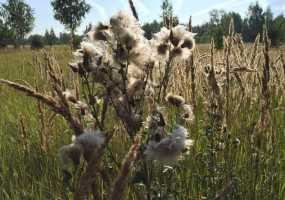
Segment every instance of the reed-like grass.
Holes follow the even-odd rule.
[[[122,180],[126,186],[123,199],[168,199],[191,200],[209,199],[265,200],[269,199],[283,200],[285,195],[285,83],[284,60],[280,54],[284,49],[271,49],[267,52],[263,52],[263,44],[256,43],[243,46],[237,45],[233,43],[225,55],[226,61],[223,52],[216,51],[209,46],[198,47],[191,62],[192,76],[187,76],[185,64],[181,64],[174,66],[169,90],[185,97],[186,101],[195,103],[195,122],[187,127],[196,143],[184,160],[170,168],[154,162],[152,169],[147,164],[136,163],[131,172],[127,167],[130,178],[120,177],[115,181],[118,173],[123,174],[126,163],[121,164],[130,146],[130,141],[121,130],[117,130],[104,158],[104,165],[96,167],[101,178],[96,178],[95,186],[98,199],[108,199],[112,191],[111,185]],[[46,107],[39,102],[0,85],[0,199],[63,199],[72,198],[71,193],[75,188],[67,188],[64,184],[57,158],[57,150],[64,144],[70,143],[71,132],[66,123],[60,116],[55,115]],[[45,71],[40,71],[47,63],[43,52],[24,49],[0,51],[0,78],[12,80],[44,90],[46,78]],[[71,50],[67,47],[56,47],[48,50],[54,56],[66,76],[72,76],[67,69],[67,64],[71,59]],[[219,73],[213,71],[205,75],[205,68],[209,64],[210,70],[219,71],[231,66],[227,73],[231,73],[226,81],[229,85],[217,93],[215,82],[221,84]],[[262,82],[264,67],[264,56],[268,53],[270,57],[270,79],[267,83],[268,96],[263,95]],[[266,128],[260,125],[260,120],[263,115],[263,109],[267,109]],[[221,121],[221,109],[228,109],[226,120]],[[195,79],[195,92],[191,86],[193,76]],[[263,107],[264,97],[269,102]],[[250,69],[258,72],[246,72]],[[174,111],[168,110],[169,116]],[[115,199],[114,192],[111,199]]]

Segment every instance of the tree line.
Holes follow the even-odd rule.
[[[223,10],[211,10],[209,13],[210,18],[209,21],[203,24],[192,27],[193,32],[197,33],[196,38],[197,43],[209,43],[212,38],[213,38],[215,42],[216,48],[223,48],[223,37],[227,35],[229,31],[228,30],[231,19],[233,19],[234,23],[235,32],[241,35],[245,42],[253,42],[258,34],[262,36],[263,26],[266,25],[268,30],[268,34],[271,40],[271,44],[274,46],[279,46],[285,43],[285,17],[281,14],[275,17],[273,15],[271,8],[269,7],[265,10],[260,6],[258,2],[250,4],[247,14],[243,19],[239,13],[233,12],[226,12]],[[145,36],[149,39],[151,39],[152,35],[160,30],[160,29],[165,23],[164,17],[165,13],[169,16],[173,16],[177,25],[179,22],[178,18],[174,16],[173,11],[172,6],[169,2],[169,0],[163,0],[168,3],[162,5],[162,10],[168,11],[168,13],[164,11],[162,15],[162,20],[160,21],[155,20],[151,23],[147,23],[142,27],[145,31]]]
[[[58,38],[55,34],[53,29],[47,30],[44,36],[36,34],[31,36],[27,38],[27,35],[33,30],[35,21],[34,10],[23,0],[8,0],[0,5],[0,48],[5,47],[10,44],[14,45],[16,48],[27,43],[31,44],[32,47],[36,48],[40,48],[45,44],[50,45],[66,43],[70,43],[72,47],[76,47],[78,44],[78,42],[81,38],[75,34],[76,30],[80,25],[83,19],[90,10],[91,6],[87,4],[85,0],[52,0],[51,3],[54,13],[54,18],[63,24],[65,28],[70,33],[61,33]]]
[[[43,36],[38,34],[27,36],[33,30],[35,21],[34,10],[23,0],[8,0],[0,6],[0,48],[5,47],[9,44],[18,47],[25,44],[31,44],[32,47],[39,48],[45,45],[65,44],[69,44],[74,48],[80,44],[81,36],[75,34],[76,30],[80,25],[83,19],[92,7],[83,0],[52,0],[51,3],[54,13],[54,18],[63,24],[68,33],[60,33],[59,37],[56,36],[53,29],[47,30]],[[235,32],[241,34],[245,42],[253,42],[258,33],[262,35],[263,25],[267,26],[270,39],[273,46],[278,46],[285,43],[285,18],[282,14],[278,16],[274,17],[270,7],[265,10],[256,2],[250,5],[248,9],[248,13],[243,19],[239,13],[233,12],[226,12],[222,10],[213,10],[209,12],[210,17],[209,21],[201,25],[194,26],[192,31],[197,33],[196,39],[198,43],[209,43],[212,37],[215,40],[216,48],[223,48],[223,38],[228,32],[229,24],[232,18],[234,22]],[[170,27],[179,24],[179,18],[173,14],[173,6],[169,0],[162,0],[161,10],[162,9],[161,19],[143,25],[146,38],[151,39],[153,34],[159,31],[162,26]]]
[[[228,35],[228,29],[231,19],[233,19],[235,32],[240,34],[245,42],[253,42],[258,34],[260,34],[262,39],[263,30],[263,26],[267,26],[269,38],[271,39],[271,45],[276,46],[282,45],[285,41],[285,17],[281,14],[275,17],[273,15],[271,8],[269,7],[264,11],[257,1],[256,3],[250,5],[246,16],[243,19],[240,14],[235,12],[226,12],[222,10],[213,10],[209,12],[210,17],[210,21],[204,24],[193,27],[193,31],[197,33],[197,42],[204,43],[208,43],[213,37],[217,48],[223,48],[223,36]]]

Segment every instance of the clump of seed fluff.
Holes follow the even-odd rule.
[[[170,29],[166,29],[168,28],[163,27],[160,32],[156,33],[151,41],[153,46],[156,50],[157,56],[163,58],[171,56],[172,57],[177,57],[183,59],[187,59],[192,53],[195,48],[195,40],[194,38],[196,34],[193,33],[186,30],[187,29],[183,26],[179,25]]]
[[[184,150],[193,145],[193,141],[189,139],[187,139],[188,135],[188,132],[186,128],[178,124],[177,124],[172,132],[166,137],[160,140],[161,141],[150,140],[148,144],[144,153],[147,159],[152,160],[156,160],[164,163],[168,163],[169,164],[177,161],[181,156]]]
[[[194,118],[195,118],[194,116],[193,109],[191,105],[185,103],[185,99],[181,96],[170,93],[168,93],[165,99],[169,104],[178,108],[179,110],[179,119],[186,122],[193,122]]]
[[[105,134],[98,130],[97,131],[91,130],[86,130],[84,133],[77,137],[73,138],[73,140],[71,144],[61,147],[59,151],[58,156],[61,166],[62,170],[66,172],[71,174],[74,167],[74,166],[79,166],[82,155],[87,156],[91,156],[94,151],[102,146],[105,140]]]
[[[149,73],[155,68],[158,68],[157,61],[165,61],[168,59],[178,58],[187,59],[192,53],[195,47],[194,34],[188,31],[182,26],[177,26],[170,29],[162,28],[160,32],[155,34],[152,40],[147,40],[144,36],[144,32],[136,18],[126,12],[120,11],[110,19],[109,23],[100,23],[96,26],[92,27],[85,36],[80,49],[74,53],[74,62],[70,63],[70,68],[84,78],[84,80],[103,86],[104,90],[100,98],[96,96],[96,103],[107,96],[111,105],[115,107],[118,117],[122,119],[127,129],[128,133],[137,132],[142,127],[144,114],[143,109],[143,99],[154,99],[156,83],[153,74]],[[168,134],[166,130],[166,124],[165,117],[158,105],[151,113],[146,122],[149,138],[145,154],[148,159],[167,161],[173,161],[178,159],[185,148],[193,143],[192,140],[187,139],[188,135],[187,129],[181,125],[179,120],[172,132]],[[76,138],[72,144],[65,146],[60,149],[59,156],[64,169],[69,170],[69,166],[79,164],[81,155],[89,155],[104,143],[105,138],[100,131],[86,131]],[[165,100],[171,105],[179,108],[180,118],[186,121],[192,121],[194,117],[191,106],[186,104],[184,98],[173,94],[168,94]],[[86,113],[86,116],[90,116],[90,112],[86,103],[80,101],[73,91],[69,90],[64,92],[63,96],[77,108]]]

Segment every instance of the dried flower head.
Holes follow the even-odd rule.
[[[185,100],[182,96],[171,94],[173,93],[168,93],[165,99],[166,99],[167,102],[172,105],[178,107],[182,106],[185,102]]]
[[[174,129],[170,135],[158,142],[154,141],[155,140],[150,140],[144,153],[145,154],[147,159],[156,160],[166,163],[171,163],[177,161],[186,147],[186,145],[191,145],[194,143],[191,141],[186,139],[188,135],[188,133],[187,129],[180,125],[176,125],[175,129]]]
[[[147,117],[146,124],[146,128],[149,129],[156,129],[158,127],[164,127],[166,124],[163,114],[158,106],[157,105],[153,111],[152,111],[151,115]]]
[[[88,34],[89,38],[91,38],[91,42],[93,37],[94,40],[101,40],[106,41],[110,40],[112,36],[110,31],[110,27],[109,26],[102,23],[99,23],[94,29],[94,31],[90,31]]]
[[[168,57],[169,54],[173,57],[179,57],[183,59],[187,59],[191,54],[195,47],[195,40],[194,38],[195,34],[191,32],[187,31],[185,27],[178,25],[180,26],[176,26],[170,30],[166,28],[162,28],[160,32],[155,34],[153,39],[151,42],[152,44],[157,50],[158,55]]]
[[[95,131],[91,129],[87,130],[84,130],[86,131],[75,139],[74,143],[78,145],[81,145],[84,150],[84,151],[88,151],[92,150],[97,149],[103,144],[105,140],[105,136],[104,135],[101,131],[97,130]]]
[[[66,145],[60,148],[58,155],[58,156],[60,163],[62,169],[66,171],[71,172],[73,168],[74,165],[79,165],[81,156],[83,151],[83,150],[81,145],[73,144],[68,144],[70,145]]]
[[[64,95],[65,99],[73,103],[76,103],[77,101],[76,95],[75,94],[75,90],[72,90],[68,89],[63,92],[63,97]]]
[[[181,118],[187,122],[192,122],[195,118],[193,111],[193,107],[191,105],[185,104],[183,105],[182,106],[182,111]]]

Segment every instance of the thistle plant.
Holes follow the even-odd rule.
[[[104,163],[104,158],[109,156],[108,147],[117,130],[122,131],[132,144],[129,152],[122,163],[117,166],[121,169],[113,187],[109,190],[109,199],[123,199],[124,191],[127,185],[127,178],[132,172],[132,166],[141,160],[145,162],[150,160],[163,163],[172,164],[181,159],[185,150],[193,145],[189,132],[183,125],[193,121],[194,117],[191,105],[187,105],[183,97],[173,94],[167,95],[172,66],[175,59],[188,59],[195,47],[194,34],[188,31],[182,26],[163,28],[155,35],[153,40],[149,41],[144,37],[144,33],[138,21],[138,17],[132,4],[132,9],[135,17],[121,11],[112,17],[107,24],[101,23],[91,28],[89,32],[85,35],[80,48],[73,53],[74,59],[70,62],[69,67],[80,84],[68,84],[76,80],[68,80],[62,70],[51,56],[46,52],[47,65],[46,69],[50,82],[50,92],[41,93],[29,86],[1,79],[0,82],[26,94],[49,106],[53,111],[65,118],[73,132],[72,143],[63,145],[59,150],[58,156],[63,175],[63,181],[66,186],[73,184],[74,190],[74,199],[86,199],[91,193],[95,199],[98,195],[97,181],[96,174],[100,175],[103,181],[107,180],[101,167]],[[169,107],[173,106],[177,108],[175,124],[167,124],[167,118],[159,108],[164,106]],[[161,77],[157,72],[159,66],[165,69]],[[109,158],[115,162],[114,157]],[[80,170],[83,165],[85,170]]]

